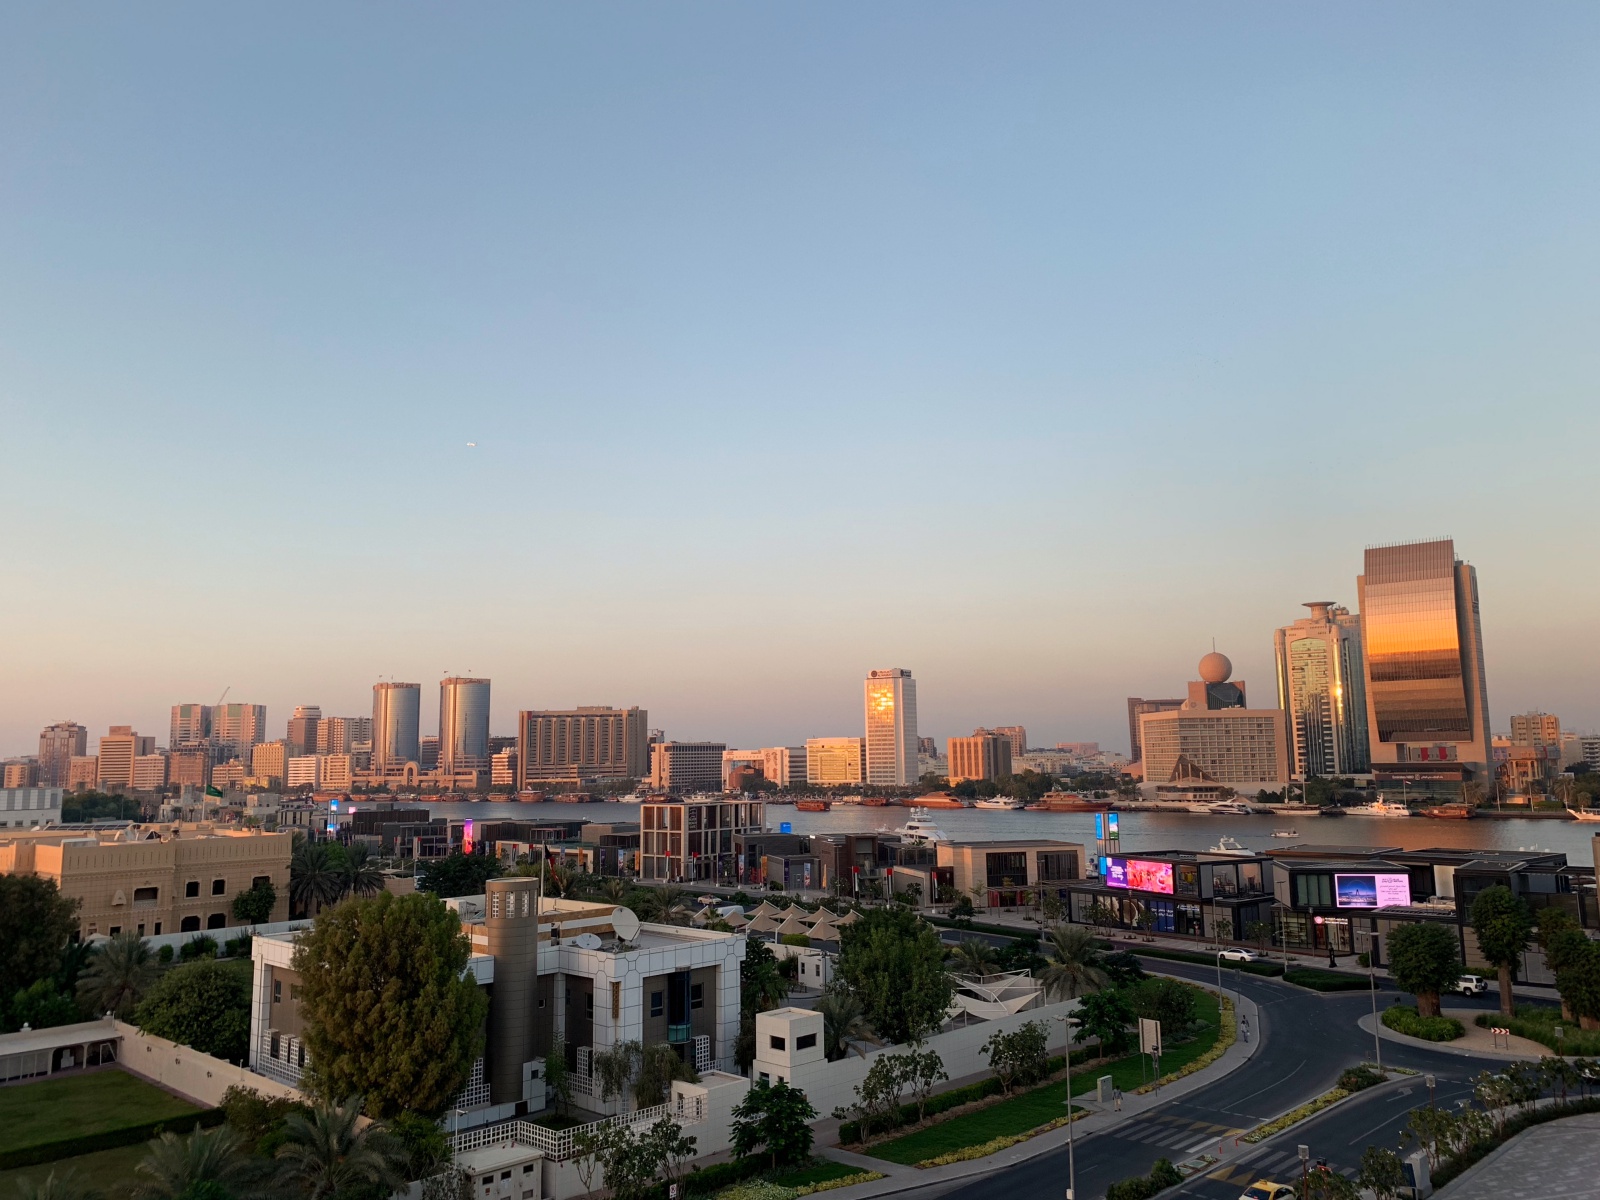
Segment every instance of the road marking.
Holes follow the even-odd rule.
[[[1203,1141],[1183,1152],[1186,1157],[1191,1156],[1211,1146],[1215,1139],[1208,1138]]]
[[[1291,1078],[1301,1070],[1306,1064],[1306,1060],[1302,1060],[1300,1064],[1291,1072],[1270,1084],[1254,1092],[1235,1098],[1235,1103],[1240,1103],[1275,1087]]]

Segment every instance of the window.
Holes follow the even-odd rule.
[[[799,1050],[814,1048],[817,1043],[817,1035],[814,1033],[800,1035],[796,1040],[796,1049]]]
[[[770,1035],[769,1040],[771,1049],[779,1051],[786,1051],[786,1038],[775,1035]]]
[[[766,1072],[760,1072],[759,1077],[761,1083],[770,1083],[770,1075]]]
[[[653,991],[650,995],[650,1017],[658,1017],[664,1015],[664,992],[660,991]]]
[[[1303,874],[1295,876],[1295,904],[1300,907],[1332,907],[1331,875],[1327,874]]]
[[[991,888],[1024,886],[1028,882],[1026,852],[991,852],[986,854],[987,886]]]
[[[137,924],[137,935],[141,938],[145,936],[146,927],[143,923]]]
[[[108,930],[108,934],[113,937],[114,937],[121,933],[121,926],[111,926]]]
[[[699,1009],[703,1008],[703,984],[697,983],[691,985],[690,993],[692,1009]]]
[[[226,913],[213,913],[208,917],[206,925],[208,929],[220,929],[226,926]]]
[[[585,993],[585,1004],[586,1016],[592,1020],[594,1013],[594,998],[592,993]]]
[[[270,1039],[270,1056],[275,1060],[280,1059],[281,1041],[281,1035],[276,1032],[272,1032]]]
[[[162,932],[162,922],[156,922],[154,926],[154,932],[155,936],[161,936]]]
[[[212,880],[211,893],[213,896],[226,894],[226,880],[221,878]]]
[[[282,999],[282,980],[273,980],[273,1003],[279,1003]]]
[[[185,898],[197,898],[200,893],[200,884],[198,880],[192,880],[185,883]]]
[[[134,890],[133,897],[135,903],[147,903],[152,904],[157,902],[160,890],[156,887],[141,887]]]
[[[301,986],[298,984],[291,984],[290,989],[290,997],[291,1001],[299,1001],[301,994]]]
[[[270,876],[257,876],[252,878],[251,883],[251,888],[259,888],[272,882]]]

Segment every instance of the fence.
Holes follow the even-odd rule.
[[[671,1105],[663,1104],[607,1118],[582,1126],[558,1131],[524,1120],[519,1120],[462,1132],[451,1137],[452,1148],[457,1154],[492,1145],[511,1144],[536,1148],[548,1161],[563,1161],[576,1156],[575,1141],[578,1135],[598,1133],[603,1128],[620,1124],[630,1126],[652,1124],[664,1117],[683,1114],[674,1114]]]

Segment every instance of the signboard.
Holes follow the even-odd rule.
[[[1162,1052],[1161,1041],[1161,1030],[1159,1022],[1154,1019],[1140,1018],[1139,1027],[1141,1053],[1159,1056]]]
[[[1159,893],[1169,895],[1174,893],[1173,866],[1169,863],[1112,856],[1104,859],[1103,875],[1106,886]]]
[[[1097,812],[1094,817],[1095,829],[1095,837],[1097,841],[1101,841],[1106,840],[1106,814],[1101,812]]]
[[[793,830],[791,822],[780,822],[779,832],[782,834],[792,834]]]
[[[1112,812],[1096,812],[1095,817],[1095,836],[1097,841],[1116,841],[1120,839],[1119,826],[1119,814]]]
[[[1382,873],[1334,873],[1335,906],[1339,908],[1371,909],[1389,906],[1405,906],[1411,903],[1410,876],[1405,873],[1386,872]]]
[[[462,853],[469,855],[473,853],[474,837],[474,826],[472,818],[468,818],[463,823]]]

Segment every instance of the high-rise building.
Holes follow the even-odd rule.
[[[1475,569],[1456,558],[1452,539],[1367,548],[1364,573],[1357,581],[1364,652],[1370,752],[1374,774],[1395,778],[1459,780],[1486,769],[1492,760],[1478,588]]]
[[[358,746],[370,746],[372,739],[372,717],[330,717],[321,719],[317,725],[316,753],[321,754],[349,754]]]
[[[499,750],[491,756],[491,786],[499,787],[506,786],[515,786],[517,778],[517,750],[513,748]]]
[[[252,748],[250,773],[252,778],[265,782],[270,786],[282,786],[287,778],[287,764],[291,758],[300,757],[294,754],[286,739],[258,744]]]
[[[676,793],[719,791],[722,786],[722,756],[726,749],[725,743],[664,741],[653,745],[651,759],[651,783],[655,787]]]
[[[419,747],[416,762],[423,771],[431,772],[438,769],[440,757],[440,738],[436,735],[426,735],[419,738]]]
[[[915,784],[918,779],[916,698],[915,683],[909,670],[893,668],[870,671],[864,685],[866,739],[865,783],[874,786],[902,787]]]
[[[1292,771],[1299,778],[1365,774],[1370,768],[1360,618],[1331,601],[1307,602],[1312,615],[1277,630],[1274,637],[1279,702],[1287,717]]]
[[[39,764],[36,758],[23,758],[8,761],[4,764],[3,777],[0,784],[4,789],[31,789],[39,786]]]
[[[977,729],[970,737],[951,738],[948,742],[948,781],[953,784],[968,780],[994,780],[1011,774],[1013,740],[1000,730]]]
[[[320,705],[302,705],[295,708],[285,730],[289,756],[300,756],[315,753],[317,748],[321,718]]]
[[[239,758],[247,762],[253,746],[267,740],[267,711],[265,706],[245,703],[227,703],[212,707],[211,720],[212,742],[220,759]]]
[[[415,683],[379,682],[373,688],[372,743],[371,768],[376,771],[400,770],[408,763],[420,760],[419,720],[420,716],[420,685]]]
[[[1510,743],[1515,746],[1548,747],[1560,747],[1562,743],[1562,732],[1559,716],[1542,712],[1531,712],[1524,714],[1513,715],[1510,719]]]
[[[1184,705],[1183,698],[1153,699],[1145,699],[1137,697],[1128,697],[1127,702],[1130,736],[1130,762],[1142,761],[1142,752],[1140,722],[1143,714],[1178,709]]]
[[[50,724],[40,733],[38,759],[41,785],[49,787],[63,787],[67,785],[70,759],[85,756],[87,749],[87,728],[74,722],[64,721]]]
[[[567,781],[643,779],[650,771],[648,711],[635,707],[624,709],[596,706],[564,710],[532,710],[519,712],[517,756],[520,788],[548,781]]]
[[[188,786],[200,791],[211,783],[211,756],[209,747],[200,746],[170,751],[168,757],[168,783],[174,786]]]
[[[858,785],[863,782],[866,756],[866,739],[856,737],[825,737],[808,739],[805,745],[806,783],[816,786]]]
[[[67,789],[74,792],[97,788],[99,784],[99,761],[98,756],[81,755],[72,757],[69,761],[67,783]]]
[[[167,754],[158,752],[138,756],[134,759],[132,774],[132,788],[136,791],[158,791],[167,786],[168,782],[169,765]]]
[[[1028,752],[1026,728],[1019,725],[994,727],[990,732],[1006,738],[1010,744],[1011,754],[1013,759],[1019,758]]]
[[[1190,699],[1179,708],[1142,713],[1139,720],[1145,783],[1162,792],[1214,794],[1228,787],[1251,794],[1264,788],[1279,788],[1290,779],[1287,735],[1282,709],[1256,710],[1243,706],[1243,684],[1229,685],[1232,665],[1226,656],[1212,650],[1199,663],[1200,680],[1190,685]]]
[[[452,677],[441,680],[439,715],[439,769],[448,774],[490,767],[489,732],[490,708],[490,680],[477,678]]]
[[[178,704],[171,707],[171,723],[168,749],[176,749],[185,746],[206,744],[212,736],[213,706],[198,704]]]
[[[297,755],[286,760],[284,767],[284,785],[290,789],[308,787],[314,790],[321,786],[321,773],[322,757],[315,755]]]
[[[919,757],[933,758],[938,756],[938,750],[936,739],[932,737],[918,735],[918,751]]]
[[[132,789],[134,780],[134,760],[140,756],[154,753],[154,738],[137,734],[130,726],[111,726],[107,735],[100,739],[98,758],[98,782],[101,787],[116,787]]]
[[[803,745],[792,747],[769,747],[758,750],[763,777],[769,782],[780,788],[804,785],[807,781],[807,748]]]

